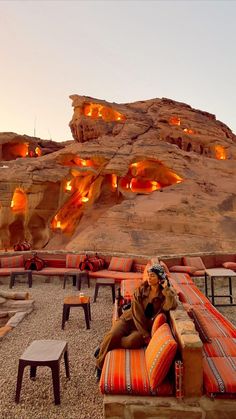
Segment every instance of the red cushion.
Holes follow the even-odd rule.
[[[139,279],[130,279],[126,280],[122,280],[121,285],[121,294],[125,299],[126,300],[130,300],[133,298],[133,294],[135,289],[140,286],[141,282],[141,280]]]
[[[209,302],[209,301],[199,289],[194,285],[187,285],[178,283],[179,292],[177,289],[177,292],[179,296],[180,301],[186,303],[193,305],[203,305]]]
[[[195,268],[197,269],[195,270],[204,270],[205,268],[205,266],[201,258],[202,257],[183,257],[183,264],[186,266],[191,266]]]
[[[135,279],[142,280],[142,276],[143,274],[139,272],[128,272],[112,271],[108,271],[106,268],[105,270],[97,271],[93,272],[91,271],[87,272],[89,273],[89,277],[94,278],[112,278],[119,282],[123,280],[133,280]]]
[[[204,386],[206,391],[208,395],[217,394],[233,394],[236,396],[236,357],[207,357],[203,359],[203,374]]]
[[[66,268],[79,268],[80,263],[82,262],[85,256],[84,255],[76,254],[67,254],[66,257]]]
[[[152,395],[167,396],[173,394],[173,388],[169,381],[165,381],[153,390],[150,387],[145,361],[145,352],[143,348],[141,349],[131,349],[133,350],[117,349],[113,350],[107,353],[102,371],[100,382],[100,389],[102,394],[116,394],[139,395],[148,396]]]
[[[23,255],[17,255],[19,256],[15,256],[5,257],[1,258],[1,268],[17,268],[24,267],[24,259]]]
[[[133,263],[133,259],[129,258],[126,258],[112,257],[108,268],[109,271],[116,271],[127,272],[131,271],[131,268]]]
[[[159,328],[161,326],[168,321],[167,320],[165,313],[161,313],[159,314],[155,317],[154,323],[153,321],[151,332],[151,336],[155,335],[154,334]]]
[[[203,349],[204,351],[204,355],[208,357],[216,357],[231,356],[236,357],[236,341],[234,338],[228,337],[219,337],[215,338],[212,338],[210,343],[204,343]]]
[[[197,269],[191,266],[186,266],[178,265],[174,265],[176,266],[171,266],[169,270],[171,272],[178,272],[183,273],[194,274],[194,273],[196,270]]]
[[[198,330],[200,337],[203,342],[211,342],[211,338],[222,337],[234,337],[233,331],[229,328],[209,311],[203,308],[194,306],[196,307],[191,309],[189,313],[192,317],[195,323],[196,329]]]
[[[147,347],[145,354],[146,363],[149,380],[151,389],[155,389],[158,385],[162,383],[166,376],[174,359],[177,349],[177,343],[173,337],[169,325],[166,323],[159,327],[152,337]]]
[[[179,273],[175,272],[175,273],[172,272],[169,277],[172,282],[174,280],[177,284],[194,285],[194,283],[193,281],[188,274],[184,273]]]
[[[222,265],[223,267],[227,269],[236,270],[236,262],[224,262]]]

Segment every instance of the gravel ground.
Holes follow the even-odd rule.
[[[112,311],[112,300],[110,288],[100,288],[97,302],[91,304],[92,321],[90,330],[86,329],[83,308],[77,308],[71,309],[69,322],[66,323],[64,331],[61,330],[62,306],[64,296],[79,294],[68,280],[64,291],[58,279],[56,283],[40,283],[38,278],[33,284],[30,294],[35,300],[35,310],[28,316],[10,333],[0,342],[0,419],[52,419],[56,418],[81,419],[103,419],[103,400],[94,376],[94,370],[95,366],[93,354],[103,335],[111,327]],[[29,367],[25,368],[20,402],[17,406],[14,401],[18,364],[18,359],[29,344],[36,339],[55,339],[66,340],[68,343],[71,380],[66,379],[63,359],[61,363],[60,377],[61,381],[61,404],[55,407],[54,403],[51,370],[46,367],[38,367],[36,381],[29,380]],[[91,288],[87,290],[87,285],[83,285],[83,290],[87,296],[93,296],[95,286],[91,283]],[[24,283],[17,283],[13,290],[20,291],[28,289]],[[4,290],[9,290],[8,284],[0,287]]]
[[[101,288],[96,303],[91,304],[92,321],[90,330],[86,329],[83,309],[75,308],[71,310],[70,318],[63,332],[61,327],[63,297],[69,295],[75,295],[79,292],[68,282],[65,290],[62,289],[62,285],[57,279],[52,283],[42,283],[37,277],[29,294],[35,299],[35,310],[28,316],[10,333],[0,342],[0,419],[77,419],[103,419],[102,397],[94,376],[94,359],[93,354],[103,335],[111,327],[112,311],[112,301],[110,288]],[[18,362],[19,357],[30,343],[36,339],[59,339],[68,341],[71,380],[66,379],[63,361],[61,363],[61,405],[54,406],[52,382],[50,369],[46,367],[38,368],[36,381],[30,381],[29,376],[29,368],[25,369],[24,377],[22,386],[20,404],[16,405],[14,401]],[[235,307],[220,307],[219,310],[236,326]],[[94,283],[88,290],[87,285],[83,285],[83,292],[92,298],[94,291]],[[219,280],[217,288],[218,293],[226,293],[226,288],[224,282]],[[18,291],[29,290],[24,283],[16,283],[14,290]],[[204,292],[203,279],[199,278],[194,281],[198,287]],[[0,286],[4,290],[9,290],[8,284]],[[236,286],[233,291],[236,293]]]

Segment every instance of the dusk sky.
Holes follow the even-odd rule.
[[[167,97],[190,105],[195,108],[215,114],[216,118],[227,124],[236,134],[236,1],[219,0],[159,1],[109,1],[49,1],[0,1],[0,48],[1,54],[0,77],[0,132],[12,131],[21,134],[33,135],[35,131],[37,137],[59,141],[73,139],[68,125],[73,113],[69,95],[74,94],[90,96],[113,102],[124,103],[147,99]]]

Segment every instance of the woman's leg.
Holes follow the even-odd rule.
[[[121,348],[121,341],[123,337],[128,335],[130,332],[130,327],[129,322],[119,319],[114,324],[111,329],[105,336],[100,346],[100,349],[99,354],[97,358],[96,364],[97,368],[102,369],[102,368],[107,352],[113,349],[117,348]]]

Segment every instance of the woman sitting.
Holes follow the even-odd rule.
[[[141,284],[134,292],[131,307],[125,311],[112,327],[110,331],[105,336],[99,348],[95,351],[96,363],[96,376],[99,381],[102,368],[107,352],[116,348],[123,348],[128,349],[135,348],[139,348],[148,344],[151,337],[151,330],[154,318],[161,312],[166,312],[177,308],[177,298],[174,289],[170,286],[168,278],[162,266],[154,263],[148,270],[148,279]]]

